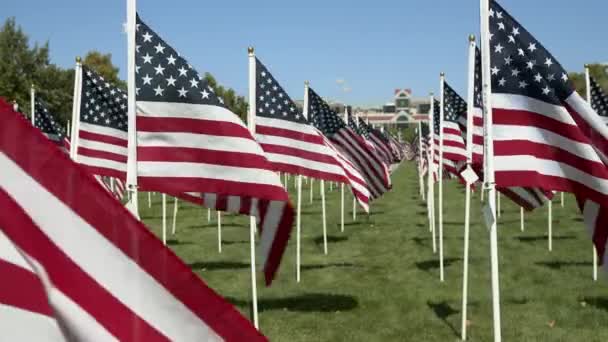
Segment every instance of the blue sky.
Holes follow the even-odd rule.
[[[309,80],[316,91],[323,96],[357,105],[380,105],[390,100],[394,88],[411,88],[416,96],[426,96],[429,91],[437,91],[439,72],[445,71],[448,82],[463,94],[466,84],[467,34],[479,32],[479,0],[387,0],[361,1],[329,0],[287,1],[269,0],[265,1],[237,0],[226,1],[184,0],[161,1],[139,0],[138,10],[143,19],[170,44],[184,55],[199,72],[209,71],[224,85],[233,88],[241,95],[247,94],[247,46],[254,45],[257,54],[294,99],[303,97],[303,80]],[[33,41],[50,41],[52,62],[64,66],[73,65],[75,56],[84,54],[91,49],[112,53],[114,63],[121,68],[121,76],[126,79],[126,38],[122,31],[126,8],[126,0],[87,1],[65,0],[4,0],[0,21],[13,15]],[[550,50],[568,70],[581,70],[585,62],[608,62],[608,32],[605,20],[608,14],[608,2],[597,0],[504,0],[500,3]]]

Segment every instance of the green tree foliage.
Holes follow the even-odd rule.
[[[50,62],[49,55],[49,43],[47,42],[40,46],[36,43],[31,47],[27,34],[17,24],[14,18],[8,18],[0,29],[0,96],[9,102],[16,99],[21,111],[29,115],[30,109],[30,85],[35,85],[37,95],[47,103],[50,111],[58,116],[58,120],[63,124],[71,117],[74,80],[74,68],[64,69]],[[112,63],[112,55],[92,50],[83,58],[83,63],[100,74],[108,81],[126,89],[126,82],[119,78],[119,68]],[[236,94],[233,89],[222,87],[211,74],[206,73],[205,78],[230,109],[245,121],[247,112],[247,102],[245,98]]]
[[[590,75],[597,81],[604,90],[608,91],[608,65],[594,64],[590,64],[589,67],[590,71]],[[583,72],[579,73],[575,72],[569,73],[569,77],[574,84],[576,89],[579,94],[585,98],[586,94],[585,73]]]
[[[87,53],[87,54],[83,60],[83,64],[89,67],[94,70],[102,76],[103,76],[105,80],[121,88],[126,89],[128,84],[119,78],[119,68],[115,66],[112,62],[112,57],[111,53],[105,54],[94,50]]]

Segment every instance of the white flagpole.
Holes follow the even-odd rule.
[[[127,73],[128,77],[127,81],[128,87],[128,150],[127,173],[127,189],[129,194],[128,198],[127,207],[135,217],[139,219],[137,181],[137,140],[136,117],[136,104],[135,55],[136,41],[135,43],[136,29],[136,0],[127,0],[127,40],[128,52]]]
[[[492,92],[491,85],[490,63],[489,14],[489,0],[480,0],[482,67],[483,89],[485,111],[484,112],[484,120],[485,168],[484,172],[486,183],[488,190],[488,205],[485,216],[489,217],[488,223],[489,227],[491,272],[492,301],[493,307],[493,319],[494,341],[501,342],[501,327],[500,300],[498,258],[497,225],[495,216],[496,200],[494,165],[492,110],[491,96]]]
[[[323,179],[321,179],[320,184],[321,197],[322,207],[322,220],[323,234],[324,250],[324,254],[327,255],[328,254],[327,237],[327,231],[326,212],[325,191],[325,184]]]
[[[329,190],[330,192],[333,191],[333,183],[331,180],[329,183]]]
[[[253,46],[248,48],[249,72],[249,104],[248,127],[252,135],[255,137],[255,120],[256,110],[255,106],[256,100],[256,63]],[[253,320],[255,328],[259,330],[257,302],[257,283],[255,257],[255,242],[256,220],[255,216],[250,216],[250,246],[251,268],[252,301]]]
[[[163,193],[162,196],[162,240],[164,245],[166,245],[166,199],[166,194]]]
[[[438,235],[439,243],[440,279],[442,283],[444,280],[444,271],[443,238],[443,135],[444,107],[444,89],[445,75],[442,71],[440,75],[440,111],[439,151],[439,190],[438,198],[439,204],[439,237]]]
[[[424,181],[422,173],[422,122],[418,121],[418,138],[419,143],[418,150],[419,152],[418,165],[419,181],[420,195],[423,201],[425,201],[424,186]]]
[[[591,86],[590,77],[589,66],[590,65],[586,64],[584,65],[585,71],[586,95],[587,101],[587,102],[591,103]],[[597,252],[595,247],[592,243],[593,249],[593,280],[596,281],[597,279],[598,267]],[[562,208],[563,206],[563,192],[562,194]]]
[[[356,203],[356,199],[357,198],[353,197],[353,221],[356,221],[357,211]]]
[[[30,97],[31,123],[35,128],[35,100],[36,92],[34,84],[31,84],[30,93]]]
[[[219,211],[217,211],[217,228],[218,246],[218,252],[221,253],[222,253],[222,236],[221,217],[221,212]]]
[[[151,208],[151,192],[148,192],[148,208]]]
[[[434,180],[436,169],[435,171],[434,155],[435,151],[434,134],[434,97],[432,92],[430,95],[430,122],[429,126],[433,133],[431,135],[430,142],[430,150],[428,154],[429,170],[428,178],[429,194],[428,198],[429,198],[430,221],[430,225],[432,237],[432,245],[433,253],[437,252],[436,240],[435,209],[435,197],[434,192],[435,180]]]
[[[296,227],[296,280],[299,284],[301,277],[301,213],[302,195],[301,186],[302,184],[301,179],[301,175],[298,175],[297,190],[297,204]]]
[[[176,220],[178,209],[178,200],[175,196],[174,201],[173,219],[172,226],[172,235],[174,235],[176,231]]]
[[[475,75],[475,54],[476,44],[474,35],[469,35],[469,42],[468,81],[467,104],[467,122],[466,141],[467,169],[470,170],[472,162],[473,130],[473,118]],[[468,272],[469,250],[469,238],[471,191],[471,184],[467,179],[465,194],[465,213],[464,236],[463,275],[462,300],[462,309],[461,336],[462,340],[466,340],[467,332],[467,313],[468,291]]]
[[[552,251],[552,200],[549,200],[548,203],[548,250],[551,251]]]
[[[71,122],[72,124],[71,128],[70,145],[70,156],[72,160],[76,161],[77,157],[77,150],[79,142],[80,113],[81,99],[82,71],[81,61],[81,57],[76,57],[74,89],[73,98],[72,118]]]
[[[341,183],[341,230],[342,234],[344,231],[345,225],[344,227],[345,215],[345,189],[344,191],[345,186],[344,183]]]
[[[524,208],[522,207],[520,207],[520,228],[523,233],[525,229],[524,224]]]
[[[560,202],[562,209],[564,206],[564,192],[560,192],[561,198],[560,197]]]
[[[314,203],[313,202],[313,193],[314,185],[313,187],[314,183],[314,178],[311,178],[310,183],[310,204]]]

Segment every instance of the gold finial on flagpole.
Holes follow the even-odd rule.
[[[469,36],[469,40],[470,42],[474,42],[476,39],[475,35],[474,34],[470,34]]]

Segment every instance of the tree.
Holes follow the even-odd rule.
[[[590,74],[598,83],[603,89],[608,90],[608,66],[600,64],[590,64],[589,66]],[[569,79],[573,82],[578,93],[586,99],[586,88],[585,73],[583,72],[581,73],[573,72],[569,74]]]
[[[93,51],[88,52],[83,60],[83,64],[89,67],[94,70],[102,76],[103,76],[106,81],[126,90],[128,84],[119,78],[119,68],[115,66],[112,62],[112,56],[110,53],[104,54],[98,51],[93,50]]]
[[[29,113],[30,91],[31,85],[37,83],[42,76],[39,72],[49,65],[49,53],[48,42],[41,46],[36,44],[30,49],[28,37],[16,23],[14,18],[8,18],[0,30],[0,95],[10,101],[15,99],[24,112]]]

